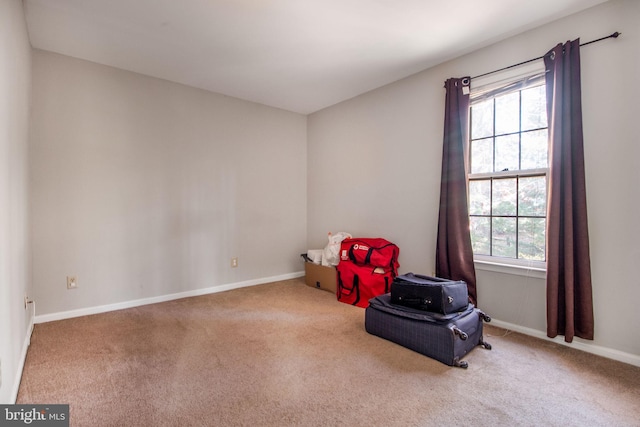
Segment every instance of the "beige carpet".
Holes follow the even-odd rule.
[[[494,347],[491,351],[478,347],[466,357],[469,369],[453,368],[365,332],[363,309],[339,303],[332,294],[305,286],[302,278],[136,308],[36,325],[29,349],[17,403],[70,403],[71,425],[82,426],[420,426],[640,426],[640,368],[587,354],[567,347],[486,326],[485,337]]]

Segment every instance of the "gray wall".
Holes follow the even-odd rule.
[[[33,310],[24,308],[24,296],[31,295],[28,234],[28,180],[27,157],[31,79],[31,49],[27,34],[21,0],[2,0],[0,4],[0,358],[1,368],[0,403],[14,403],[28,339]]]
[[[385,237],[399,244],[401,271],[432,273],[434,268],[441,161],[444,100],[443,82],[450,77],[480,74],[542,55],[558,43],[577,38],[587,42],[618,30],[624,34],[619,38],[582,48],[583,107],[589,216],[595,309],[595,342],[579,343],[638,356],[640,352],[640,330],[634,326],[639,324],[640,281],[637,272],[640,203],[638,161],[640,149],[634,117],[640,92],[634,78],[639,75],[640,39],[640,1],[610,1],[579,14],[570,16],[313,114],[308,117],[308,247],[322,247],[327,231],[347,231],[353,234]],[[525,276],[478,270],[479,305],[496,319],[542,335],[546,333],[544,280],[524,271]]]
[[[65,56],[36,50],[33,54],[33,114],[30,156],[33,275],[38,315],[101,306],[294,273],[302,269],[299,254],[306,249],[306,116],[300,115]],[[66,290],[66,276],[77,275],[78,289]],[[230,258],[239,256],[239,267],[231,269]]]

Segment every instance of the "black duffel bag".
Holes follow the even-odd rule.
[[[391,303],[442,314],[451,314],[466,309],[469,303],[468,289],[466,282],[460,280],[456,281],[452,280],[409,273],[397,276],[393,281],[391,287]]]

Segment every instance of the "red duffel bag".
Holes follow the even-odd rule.
[[[357,264],[391,269],[396,276],[399,265],[398,261],[399,253],[399,249],[397,245],[383,238],[354,238],[350,239],[346,239],[341,242],[340,261],[350,261]]]
[[[366,308],[370,299],[377,296],[390,292],[391,284],[395,275],[390,268],[376,267],[368,265],[359,265],[349,261],[341,261],[337,267],[337,299],[341,302]]]

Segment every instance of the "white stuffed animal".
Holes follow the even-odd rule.
[[[338,232],[334,234],[329,231],[328,236],[329,242],[323,251],[322,258],[322,266],[334,266],[338,265],[339,261],[339,253],[342,241],[348,238],[352,238],[351,234],[344,232]]]

